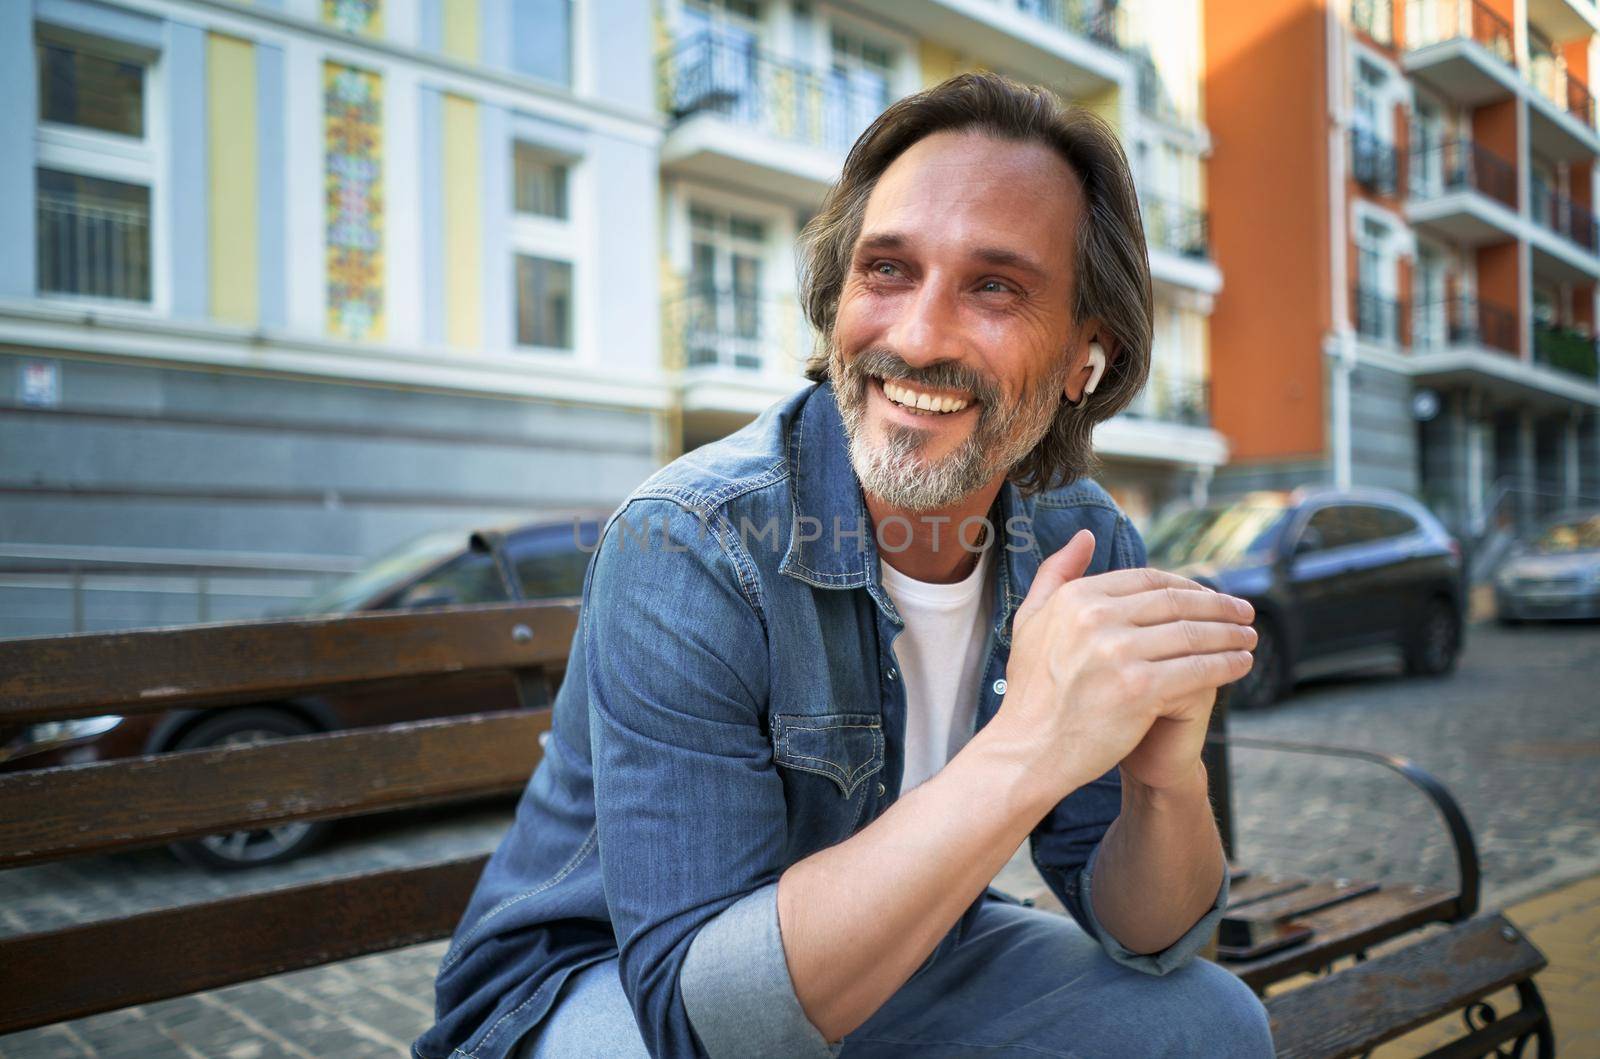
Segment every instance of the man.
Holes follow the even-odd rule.
[[[1200,749],[1216,689],[1246,673],[1254,640],[1247,603],[1144,567],[1143,542],[1088,471],[1092,427],[1127,405],[1147,377],[1152,313],[1146,252],[1127,161],[1104,123],[996,75],[962,75],[890,107],[858,141],[823,209],[802,234],[802,300],[822,342],[807,372],[815,382],[732,436],[678,459],[641,486],[607,524],[586,580],[582,615],[546,749],[509,834],[490,862],[438,975],[438,1024],[414,1046],[419,1057],[1044,1056],[1268,1055],[1272,1049],[1262,1006],[1235,977],[1195,957],[1227,901],[1226,867],[1207,799]],[[1027,907],[987,885],[1023,841],[1071,918]]]

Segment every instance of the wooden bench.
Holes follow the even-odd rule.
[[[550,722],[547,706],[575,629],[576,605],[510,603],[433,610],[0,641],[0,725],[235,704],[405,681],[497,673],[515,681],[525,709],[0,775],[0,869],[284,823],[339,818],[516,793],[525,785]],[[1280,1056],[1351,1056],[1442,1015],[1464,1010],[1477,1022],[1465,1045],[1438,1055],[1482,1054],[1503,1041],[1538,1040],[1541,1055],[1552,1054],[1549,1022],[1531,979],[1545,960],[1502,916],[1476,917],[1477,861],[1466,824],[1440,784],[1405,763],[1441,807],[1456,839],[1463,879],[1459,891],[1246,874],[1236,880],[1231,907],[1294,917],[1314,925],[1310,943],[1232,968],[1257,991],[1311,969],[1324,977],[1267,1000]],[[0,939],[0,1034],[448,937],[487,858],[478,856],[326,880]],[[1226,842],[1233,843],[1224,707],[1208,757]],[[1447,928],[1402,950],[1366,960],[1367,950],[1432,922]],[[1511,984],[1521,992],[1522,1010],[1496,1020],[1481,999]],[[1327,754],[1328,749],[1274,744],[1271,749]],[[1233,746],[1269,747],[1261,741],[1234,739]],[[1357,965],[1327,973],[1341,959]]]

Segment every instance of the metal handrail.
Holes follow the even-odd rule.
[[[1213,733],[1206,738],[1208,743],[1226,748],[1238,747],[1357,760],[1379,765],[1397,773],[1424,793],[1433,803],[1445,820],[1455,851],[1459,881],[1456,905],[1450,918],[1452,922],[1464,921],[1477,912],[1480,900],[1481,873],[1477,847],[1466,818],[1457,801],[1440,780],[1408,758],[1379,752],[1324,745],[1221,735]]]

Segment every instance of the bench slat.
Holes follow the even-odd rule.
[[[442,938],[451,935],[487,858],[478,856],[413,868],[391,869],[0,940],[0,1034],[7,1033]]]
[[[1295,918],[1313,929],[1314,937],[1305,943],[1249,961],[1224,963],[1225,967],[1258,991],[1270,984],[1352,954],[1429,922],[1448,920],[1458,913],[1457,895],[1433,888],[1397,886],[1387,888]]]
[[[1547,964],[1540,952],[1500,914],[1482,916],[1424,940],[1267,1000],[1278,1059],[1339,1059],[1361,1053],[1511,984],[1526,979]]]
[[[6,806],[7,826],[0,830],[0,870],[34,862],[302,820],[342,817],[520,791],[543,755],[538,737],[551,726],[549,710],[489,713],[286,739],[267,743],[203,749],[0,776],[0,805]]]
[[[1371,893],[1379,888],[1377,883],[1351,880],[1323,880],[1276,896],[1255,901],[1239,909],[1237,914],[1251,919],[1270,919],[1285,918],[1298,920],[1310,914]],[[1230,905],[1230,911],[1237,906]]]
[[[118,713],[155,712],[194,702],[238,702],[360,683],[491,669],[530,668],[565,662],[576,626],[577,601],[509,603],[298,619],[220,623],[211,625],[0,641],[0,724]]]
[[[1228,911],[1305,887],[1311,883],[1309,879],[1295,875],[1265,874],[1251,872],[1245,878],[1230,884]]]

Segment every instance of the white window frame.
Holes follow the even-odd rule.
[[[144,69],[142,139],[41,119],[36,108],[33,115],[35,156],[31,180],[37,217],[37,170],[47,169],[143,186],[149,188],[149,235],[150,301],[144,302],[42,290],[36,276],[34,296],[43,302],[157,317],[168,313],[171,297],[168,267],[169,226],[163,194],[167,180],[166,139],[164,68],[162,56],[115,40],[62,29],[46,23],[34,23],[33,46],[42,40],[65,48],[98,54],[115,60],[139,64]],[[37,231],[32,252],[38,254]]]
[[[506,164],[512,168],[507,239],[509,253],[504,266],[510,270],[511,347],[519,354],[548,358],[566,363],[587,359],[590,275],[593,270],[588,266],[587,241],[583,238],[588,212],[586,160],[514,133],[506,139]],[[520,294],[516,274],[518,256],[534,256],[569,264],[572,277],[572,300],[568,347],[540,346],[522,343],[517,333]],[[566,167],[567,218],[561,219],[515,210],[515,154],[518,143],[529,146]]]

